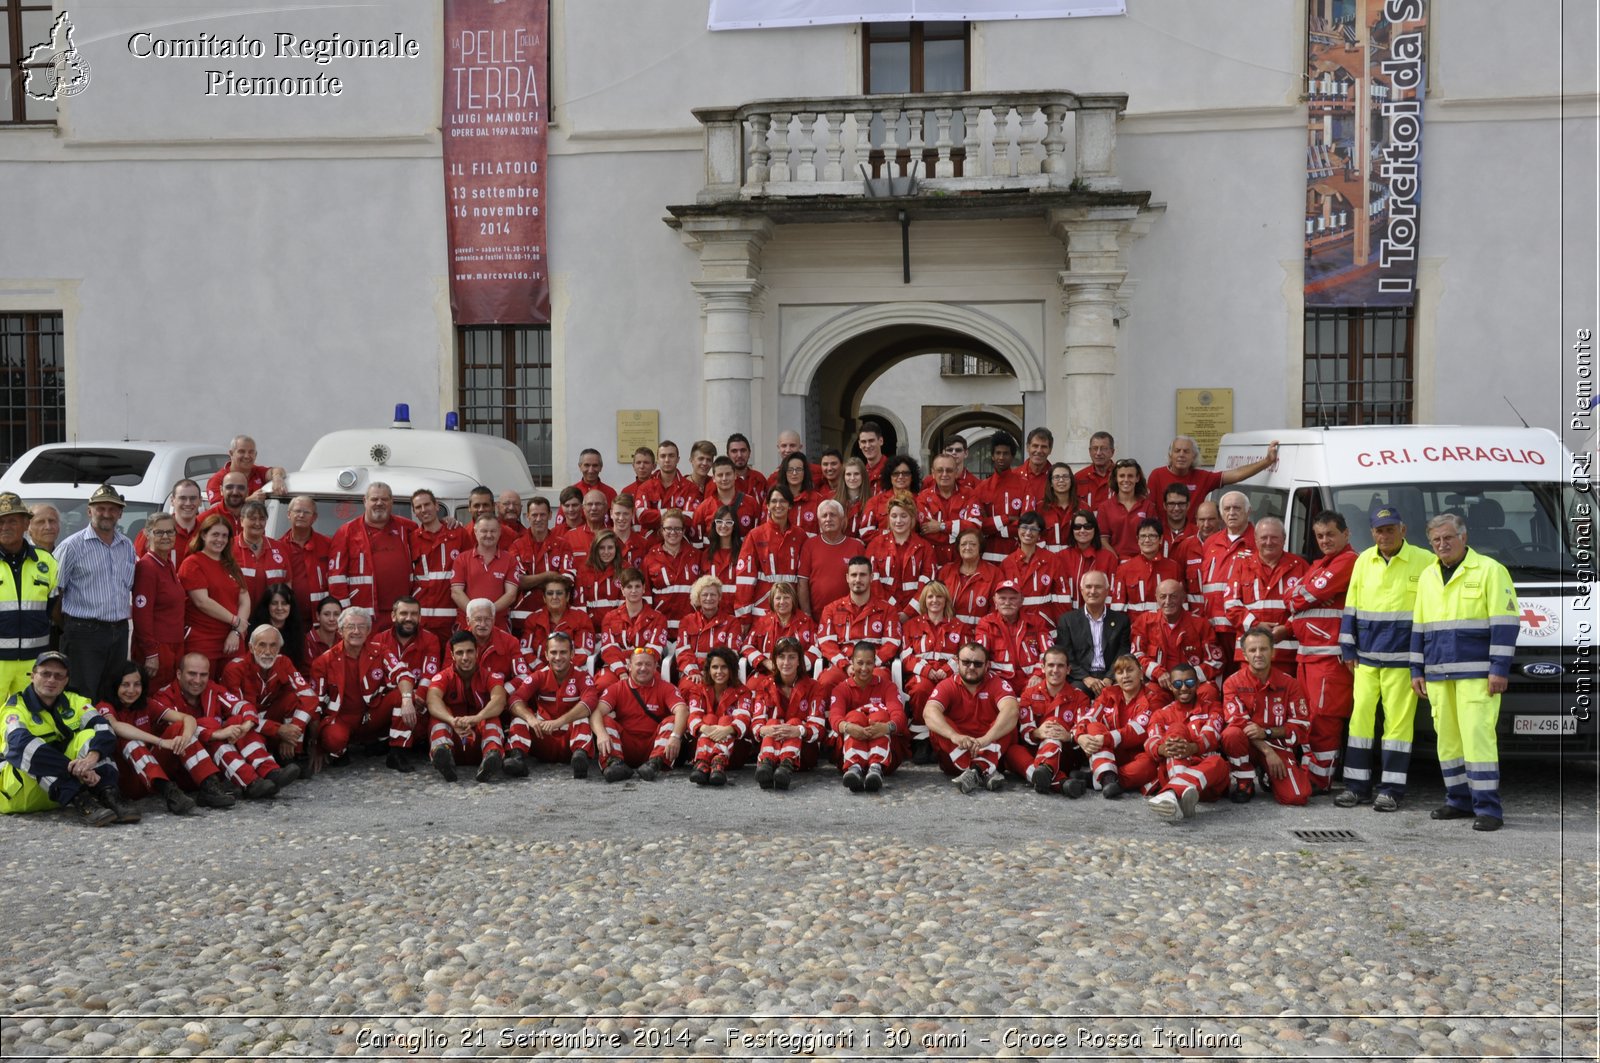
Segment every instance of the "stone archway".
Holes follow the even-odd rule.
[[[832,445],[849,454],[861,412],[861,400],[870,384],[890,368],[909,358],[932,353],[967,353],[1008,368],[1022,393],[1042,393],[1044,386],[1043,358],[1014,327],[979,307],[945,303],[866,304],[844,308],[812,328],[784,360],[780,384],[781,393],[805,398],[805,443],[809,453]],[[899,443],[902,450],[922,442],[921,424],[908,425]]]

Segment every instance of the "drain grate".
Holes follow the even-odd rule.
[[[1310,843],[1326,843],[1330,844],[1347,843],[1354,843],[1362,841],[1361,837],[1353,831],[1345,830],[1295,829],[1291,833],[1300,841]]]

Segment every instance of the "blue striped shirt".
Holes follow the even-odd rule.
[[[64,615],[72,618],[105,621],[128,620],[131,615],[131,592],[137,559],[132,542],[118,530],[109,545],[103,542],[91,527],[86,527],[57,543],[54,553],[59,566],[58,586]]]

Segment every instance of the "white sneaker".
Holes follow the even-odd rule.
[[[1198,788],[1191,786],[1182,791],[1178,796],[1177,800],[1182,819],[1189,819],[1195,816],[1200,795]]]
[[[1163,790],[1147,800],[1147,805],[1159,816],[1169,821],[1176,821],[1182,818],[1179,805],[1178,797],[1170,791]]]
[[[954,782],[961,792],[965,794],[973,793],[979,787],[979,774],[975,768],[969,768],[955,778]]]

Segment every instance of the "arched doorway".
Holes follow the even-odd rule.
[[[967,469],[983,478],[991,472],[990,443],[995,431],[1003,431],[1019,441],[1023,438],[1022,406],[1000,406],[977,404],[963,407],[953,407],[939,412],[925,423],[922,440],[922,451],[929,463],[955,436],[960,436],[968,443]]]
[[[915,453],[925,464],[931,442],[946,436],[928,431],[930,418],[937,420],[951,408],[967,409],[971,415],[958,423],[945,416],[946,435],[979,425],[1016,430],[1025,399],[1037,400],[1044,387],[1040,355],[1009,325],[977,308],[949,303],[859,305],[841,312],[806,335],[785,360],[780,388],[784,394],[804,396],[804,438],[809,454],[831,446],[851,454],[868,389],[902,362],[931,355],[933,386],[924,392],[920,386],[886,395],[878,388],[867,407],[895,408],[898,418],[877,417],[895,429],[897,449]],[[983,395],[974,394],[963,375],[967,370],[991,389]]]

